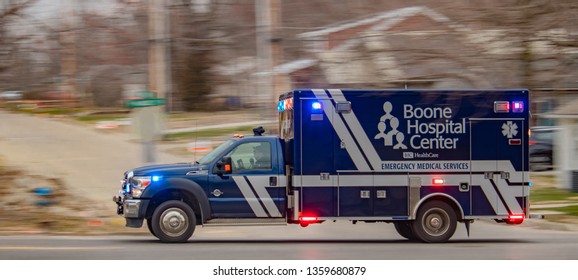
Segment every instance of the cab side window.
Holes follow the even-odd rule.
[[[232,173],[235,174],[243,171],[252,170],[271,170],[271,144],[268,142],[248,142],[240,145],[227,154],[227,156],[231,157],[232,163]]]

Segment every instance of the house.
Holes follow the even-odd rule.
[[[460,24],[426,6],[413,6],[375,14],[365,18],[336,23],[299,34],[295,37],[302,42],[302,57],[274,67],[273,73],[278,76],[275,83],[283,83],[274,87],[284,89],[313,87],[380,88],[512,88],[531,88],[532,111],[539,117],[559,104],[556,98],[572,93],[564,89],[577,87],[578,62],[575,58],[578,48],[569,43],[577,35],[561,29],[539,31],[527,39],[514,29],[474,29]],[[221,92],[234,92],[237,88],[246,93],[248,100],[255,97],[253,88],[261,73],[256,73],[256,60],[252,57],[253,65],[227,77],[229,89]],[[545,125],[549,122],[546,118],[533,118],[533,124]],[[526,61],[522,58],[528,51],[533,56]],[[522,43],[530,39],[529,46]]]
[[[561,187],[578,193],[578,98],[574,98],[566,100],[566,104],[549,113],[544,115],[544,117],[553,119],[557,121],[558,128],[554,142],[554,150],[553,152],[554,164],[557,168],[556,173],[558,184]]]

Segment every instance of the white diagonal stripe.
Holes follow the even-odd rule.
[[[257,217],[267,217],[267,215],[265,211],[260,204],[258,200],[254,195],[253,191],[250,188],[250,187],[245,180],[246,179],[242,176],[234,176],[232,177],[242,193],[251,208]]]
[[[269,176],[247,176],[248,179],[262,202],[269,213],[273,217],[280,217],[282,216],[270,195],[265,187],[269,184]]]
[[[514,192],[520,188],[513,188],[507,185],[507,182],[503,179],[499,179],[497,180],[496,181],[496,185],[498,189],[505,201],[512,214],[522,214],[523,212],[522,208],[521,207],[516,198],[516,194]],[[518,195],[519,197],[523,194],[519,193]]]
[[[472,185],[480,185],[488,201],[491,205],[497,216],[498,215],[506,215],[508,214],[505,207],[499,197],[493,186],[489,180],[485,179],[483,175],[474,175]]]
[[[355,114],[352,109],[351,112],[343,114],[342,115],[347,123],[351,129],[354,136],[359,143],[364,153],[367,157],[373,168],[373,170],[380,170],[381,159],[378,154],[374,147],[367,136]],[[347,102],[341,90],[337,89],[330,89],[329,91],[336,102]]]
[[[357,146],[342,120],[338,117],[333,119],[333,112],[335,112],[335,109],[325,90],[321,89],[314,89],[312,91],[322,104],[325,115],[326,115],[340,139],[345,142],[345,147],[348,153],[352,159],[357,169],[361,171],[370,171],[371,169],[363,157],[362,153]]]

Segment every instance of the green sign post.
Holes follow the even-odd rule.
[[[141,92],[139,95],[141,99],[125,100],[125,106],[134,109],[131,113],[133,122],[133,126],[140,137],[143,145],[143,151],[144,161],[147,163],[153,163],[156,161],[155,150],[155,142],[162,133],[163,122],[162,118],[163,110],[160,106],[167,104],[165,98],[154,98],[154,93],[150,92]]]
[[[125,104],[127,107],[131,108],[148,107],[165,105],[166,103],[166,99],[164,98],[147,98],[145,99],[141,99],[127,100]]]

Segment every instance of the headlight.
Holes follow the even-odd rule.
[[[136,198],[140,197],[143,191],[153,182],[153,178],[150,176],[135,176],[131,178],[132,192],[132,197],[136,197]],[[158,176],[153,176],[156,180],[154,181],[158,181]]]

